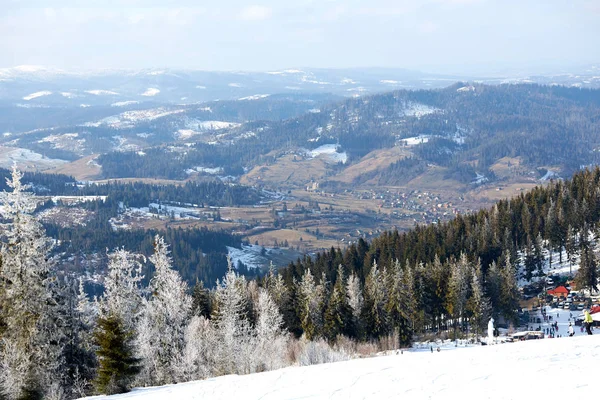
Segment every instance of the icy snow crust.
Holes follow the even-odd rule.
[[[401,354],[305,367],[293,367],[262,373],[242,376],[232,375],[205,380],[158,387],[135,389],[130,393],[109,397],[116,399],[260,399],[264,400],[287,399],[494,399],[502,400],[513,399],[565,398],[587,398],[596,392],[597,361],[600,356],[600,335],[568,338],[535,340],[501,345],[483,346],[454,350],[445,349],[431,353],[429,349],[406,351]]]

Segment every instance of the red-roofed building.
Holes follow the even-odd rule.
[[[562,297],[566,298],[569,292],[569,290],[563,286],[559,286],[559,287],[547,291],[548,294],[554,296],[558,297]]]

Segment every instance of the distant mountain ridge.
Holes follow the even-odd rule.
[[[162,103],[188,103],[222,100],[231,100],[252,96],[282,93],[328,93],[349,97],[398,89],[414,89],[441,88],[457,81],[476,81],[488,84],[529,82],[594,88],[600,86],[600,69],[594,66],[570,73],[533,76],[520,74],[486,77],[467,75],[434,74],[395,68],[319,69],[315,68],[289,69],[263,72],[229,71],[225,72],[178,69],[153,69],[131,70],[105,69],[82,71],[68,71],[37,66],[20,66],[0,69],[0,104],[21,104],[26,107],[40,107],[60,104],[69,106],[108,105],[117,102],[150,100]]]

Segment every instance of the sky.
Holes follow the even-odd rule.
[[[70,70],[105,68],[187,68],[209,70],[247,70],[264,71],[298,67],[340,68],[367,67],[406,68],[441,73],[498,71],[502,69],[549,69],[600,62],[600,0],[209,0],[0,0],[0,68],[22,65],[39,65]]]

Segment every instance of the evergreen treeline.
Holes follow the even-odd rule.
[[[561,259],[565,250],[570,263],[575,254],[582,254],[581,268],[577,279],[582,288],[596,288],[597,262],[588,234],[596,231],[600,216],[600,169],[580,171],[570,181],[556,181],[510,200],[499,201],[493,208],[468,215],[460,215],[448,222],[416,227],[406,233],[388,232],[368,243],[361,239],[343,251],[336,249],[297,261],[281,271],[290,294],[282,308],[287,328],[299,335],[333,338],[340,332],[358,339],[381,339],[396,331],[402,342],[409,343],[413,334],[453,328],[483,329],[483,324],[490,312],[496,318],[501,317],[506,323],[515,322],[519,295],[517,286],[518,270],[528,280],[541,273],[545,254],[550,254],[548,262],[553,263],[552,252],[559,252]],[[347,303],[339,305],[340,297]]]

